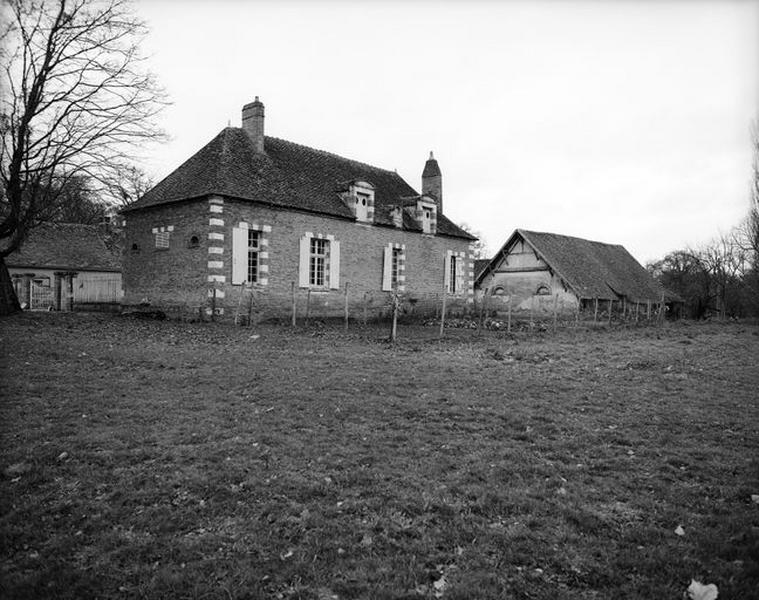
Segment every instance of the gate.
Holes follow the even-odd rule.
[[[48,285],[43,285],[35,281],[30,281],[30,309],[35,310],[49,310],[55,308],[54,289]]]

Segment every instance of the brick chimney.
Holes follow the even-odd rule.
[[[435,197],[439,214],[443,212],[442,195],[442,177],[440,169],[436,160],[430,151],[430,158],[426,161],[422,175],[422,194]]]
[[[264,106],[256,95],[254,102],[245,105],[242,109],[242,127],[250,137],[253,143],[256,153],[264,153]]]

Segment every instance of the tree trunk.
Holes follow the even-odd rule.
[[[4,257],[0,256],[0,316],[10,315],[22,311],[13,285],[11,277],[4,260]]]

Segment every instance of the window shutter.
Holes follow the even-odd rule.
[[[310,242],[311,238],[307,236],[300,237],[299,252],[299,287],[309,287],[309,270]]]
[[[461,257],[457,257],[456,272],[457,279],[456,286],[456,293],[466,293],[467,271],[465,268],[466,263],[465,258],[460,256]]]
[[[232,284],[238,285],[244,283],[247,278],[247,238],[248,230],[238,227],[234,227],[232,231]]]
[[[450,291],[450,268],[452,257],[450,254],[447,254],[444,261],[444,286],[446,294]]]
[[[382,291],[392,291],[392,263],[393,249],[392,244],[389,244],[384,247],[383,273],[382,280]]]
[[[329,257],[329,287],[332,289],[340,289],[340,241],[330,240]]]

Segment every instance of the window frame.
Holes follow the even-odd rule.
[[[246,271],[247,277],[247,283],[258,283],[260,279],[260,274],[261,258],[260,256],[263,236],[261,231],[257,229],[248,228],[247,241],[247,267]]]
[[[312,237],[309,240],[309,279],[308,277],[309,286],[315,288],[326,288],[328,285],[328,262],[330,246],[330,240],[324,238]]]

